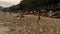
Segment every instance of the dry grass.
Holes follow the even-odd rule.
[[[41,19],[37,25],[37,16],[29,15],[25,15],[25,19],[24,17],[21,21],[19,18],[20,17],[15,17],[15,13],[13,17],[13,15],[9,15],[5,14],[7,15],[3,14],[0,14],[0,23],[1,23],[0,27],[5,27],[5,29],[2,29],[6,31],[2,31],[6,33],[3,34],[60,34],[60,19],[51,18],[45,17],[41,17]],[[6,28],[7,30],[5,30]],[[0,33],[2,33],[1,31]],[[3,28],[0,28],[1,29]],[[8,28],[9,29],[7,29],[7,28]]]

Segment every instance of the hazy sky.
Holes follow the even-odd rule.
[[[11,2],[15,4],[17,4],[22,0],[0,0],[1,1],[7,2]]]

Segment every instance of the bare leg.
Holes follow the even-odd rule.
[[[22,17],[22,16],[20,13],[20,21]]]
[[[20,16],[20,21],[21,19],[21,12],[19,18]]]
[[[24,16],[23,14],[20,14],[20,20],[25,17]]]
[[[38,12],[38,17],[37,24],[39,22],[40,18],[40,12]]]
[[[37,34],[41,34],[39,33],[40,31],[39,32],[40,23],[39,25],[40,16],[40,12],[38,12],[38,16],[37,25]]]

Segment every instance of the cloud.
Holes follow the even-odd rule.
[[[20,0],[0,0],[0,6],[7,7],[14,5],[16,5],[20,3],[22,1]]]
[[[9,2],[13,2],[11,3],[16,4],[20,3],[21,0],[0,0],[0,1]]]
[[[14,4],[10,2],[8,2],[0,1],[0,6],[7,7],[12,6]]]

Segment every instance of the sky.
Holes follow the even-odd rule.
[[[10,6],[19,4],[22,0],[0,0],[0,6],[5,7],[10,7]]]
[[[9,2],[16,4],[20,3],[21,0],[0,0],[0,1]]]

